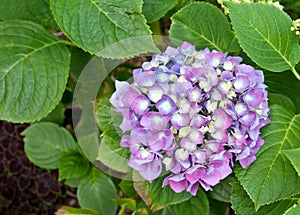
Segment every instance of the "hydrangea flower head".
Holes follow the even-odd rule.
[[[229,56],[225,53],[207,49],[196,51],[195,46],[185,41],[179,48],[168,47],[162,55],[154,55],[151,61],[143,63],[142,67],[133,71],[133,84],[116,81],[116,92],[112,95],[110,102],[123,117],[123,121],[120,126],[123,132],[120,146],[129,148],[131,155],[128,165],[139,172],[142,177],[151,182],[160,176],[163,169],[171,173],[164,179],[163,186],[169,185],[175,192],[181,192],[185,190],[196,196],[198,188],[202,186],[205,190],[209,190],[232,172],[234,161],[238,161],[244,169],[256,159],[256,154],[264,142],[260,135],[260,129],[269,122],[268,116],[269,112],[266,87],[262,71],[255,70],[252,66],[241,64],[242,58]]]

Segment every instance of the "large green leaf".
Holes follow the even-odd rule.
[[[117,209],[117,205],[115,201],[118,197],[117,195],[117,191],[111,179],[97,169],[93,167],[89,175],[83,178],[80,183],[77,190],[77,195],[80,206],[84,208],[88,208],[96,211],[104,215],[115,215]]]
[[[162,183],[165,177],[161,177],[155,180],[151,183],[150,183],[141,177],[138,173],[134,172],[133,177],[134,183],[134,187],[137,192],[139,195],[149,207],[153,210],[157,210],[165,206],[176,204],[183,202],[191,198],[191,194],[185,191],[180,193],[176,193],[168,186],[162,188]]]
[[[145,16],[147,21],[150,23],[151,23],[158,20],[162,17],[170,10],[176,5],[178,0],[159,0],[161,1],[153,0],[144,0],[143,9],[143,11],[142,11]]]
[[[170,30],[170,37],[179,40],[183,41],[187,41],[193,44],[197,45],[197,48],[202,49],[207,47],[213,49],[224,52],[233,52],[239,49],[239,46],[236,39],[234,33],[230,29],[230,25],[225,15],[216,7],[211,4],[203,2],[199,2],[190,4],[182,9],[172,16],[172,24]]]
[[[268,92],[273,93],[280,94],[289,98],[290,98],[293,103],[296,107],[298,113],[300,113],[300,98],[299,94],[300,90],[300,81],[294,78],[293,74],[290,72],[280,73],[264,72],[265,76],[265,82],[268,87],[268,89],[267,87]],[[286,103],[284,106],[288,108],[289,103]]]
[[[299,41],[296,35],[290,30],[290,26],[292,26],[292,20],[286,13],[273,5],[257,3],[236,3],[226,2],[229,8],[229,14],[232,21],[232,24],[240,44],[243,49],[251,59],[264,69],[276,72],[281,72],[287,70],[292,70],[299,80],[300,77],[294,68],[296,64],[300,59]]]
[[[269,93],[268,96],[268,104],[271,105],[277,104],[282,106],[292,111],[292,112],[296,112],[296,108],[292,100],[288,97],[284,95],[277,93]]]
[[[112,169],[116,171],[126,173],[130,171],[130,169],[127,164],[130,156],[130,152],[129,149],[123,148],[120,145],[120,137],[122,133],[119,128],[122,120],[121,115],[117,113],[115,109],[109,101],[110,96],[108,95],[97,100],[95,107],[95,115],[97,123],[99,127],[102,132],[101,138],[101,142],[98,153],[97,160],[100,160],[103,164]]]
[[[185,214],[192,215],[200,215],[198,214],[205,215],[209,215],[210,208],[209,207],[209,202],[207,198],[206,193],[200,188],[198,191],[196,196],[191,198],[188,200],[181,203],[170,206],[172,213],[168,213],[171,215],[187,215]]]
[[[298,173],[299,177],[300,175],[300,148],[296,148],[296,149],[285,150],[283,151],[286,156],[288,157],[295,169]]]
[[[48,28],[57,28],[57,26],[51,13],[49,2],[49,0],[0,0],[0,19],[5,20],[14,20],[18,19],[29,20],[36,22],[45,26]]]
[[[262,129],[262,133],[265,143],[261,148],[257,155],[257,160],[244,170],[241,166],[236,166],[235,171],[239,180],[247,192],[254,203],[256,209],[263,205],[271,203],[300,193],[300,181],[297,173],[288,159],[284,154],[284,150],[292,149],[300,147],[300,115],[296,115],[292,112],[280,106],[274,105],[276,106],[271,106],[271,116],[270,114],[271,123]]]
[[[70,152],[72,153],[67,153],[63,154],[61,158],[60,157],[58,165],[59,175],[59,180],[68,179],[80,178],[84,176],[89,172],[90,168],[90,164],[80,153],[76,152]]]
[[[132,56],[143,52],[152,51],[157,51],[152,40],[150,35],[151,33],[142,14],[142,0],[137,0],[125,1],[115,0],[111,1],[107,0],[50,0],[51,9],[58,24],[64,33],[76,44],[83,49],[99,56],[114,58],[123,58]]]
[[[283,214],[285,215],[299,215],[300,213],[300,207],[299,202],[296,204],[288,210],[287,209],[286,213]]]
[[[76,144],[73,138],[69,132],[65,128],[60,127],[56,124],[48,122],[34,123],[21,133],[25,136],[24,140],[25,144],[24,148],[26,154],[30,161],[41,168],[54,169],[58,168],[59,160],[64,153],[67,153],[72,151],[76,151]]]
[[[230,175],[224,179],[218,184],[215,186],[214,186],[212,191],[208,192],[208,196],[213,199],[215,199],[222,202],[230,203],[230,195],[232,191],[231,187],[229,183],[236,181],[236,179],[234,176]]]
[[[231,199],[232,207],[237,215],[281,215],[297,201],[294,199],[289,199],[270,204],[269,205],[263,206],[257,210],[255,208],[254,204],[251,200],[247,194],[247,193],[243,188],[238,182],[233,182],[235,183],[231,183],[231,184],[233,191],[231,195]]]
[[[39,120],[53,110],[62,97],[67,81],[70,59],[70,54],[63,41],[53,36],[40,25],[26,21],[6,21],[0,23],[0,115],[0,119],[16,122],[31,122]]]

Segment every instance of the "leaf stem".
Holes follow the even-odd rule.
[[[62,40],[62,42],[66,45],[74,47],[76,47],[78,46],[73,43],[73,42],[65,40]]]
[[[292,67],[291,70],[294,75],[295,75],[298,80],[300,80],[300,76],[294,67]]]

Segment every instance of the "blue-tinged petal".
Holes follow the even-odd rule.
[[[172,98],[171,98],[167,95],[163,95],[159,101],[158,102],[157,100],[156,107],[162,115],[167,115],[167,116],[171,115],[176,111],[177,107],[175,103]]]
[[[140,123],[144,128],[151,130],[160,130],[166,128],[167,125],[169,121],[169,117],[166,117],[161,114],[157,112],[149,112],[142,116]]]
[[[134,100],[131,105],[131,108],[136,114],[141,115],[142,115],[149,111],[150,100],[144,95],[138,95]]]

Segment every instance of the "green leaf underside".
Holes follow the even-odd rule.
[[[164,179],[164,177],[159,177],[161,178],[156,179],[151,183],[150,183],[142,178],[137,172],[133,172],[134,187],[137,193],[152,210],[156,210],[161,208],[161,207],[180,203],[185,201],[191,198],[191,194],[185,191],[180,193],[176,193],[168,186],[162,188],[162,183]]]
[[[255,210],[255,208],[254,204],[251,200],[247,194],[247,193],[243,188],[238,182],[233,182],[231,184],[233,192],[232,191],[231,198],[232,207],[234,210],[236,215],[281,215],[296,202],[296,200],[288,199],[277,202],[264,206],[263,206],[257,210]]]
[[[54,17],[63,32],[76,44],[81,48],[93,54],[100,56],[112,58],[124,58],[150,51],[157,51],[157,50],[150,36],[151,32],[146,24],[146,20],[141,13],[142,9],[142,0],[122,1],[113,2],[106,0],[75,0],[71,1],[67,0],[51,0],[50,3]]]
[[[172,24],[170,30],[170,37],[179,40],[183,41],[187,41],[197,46],[198,49],[203,49],[207,47],[212,50],[213,49],[224,52],[233,52],[239,50],[239,46],[233,32],[230,29],[230,25],[225,15],[216,7],[211,4],[202,2],[198,2],[196,3],[190,4],[182,9],[172,16]],[[196,20],[202,20],[200,21],[194,21]]]
[[[257,155],[257,160],[244,170],[239,166],[235,166],[235,171],[239,180],[253,201],[256,209],[262,206],[300,193],[299,178],[297,173],[288,159],[283,152],[286,150],[300,147],[300,115],[296,115],[290,111],[280,106],[275,105],[271,107],[271,116],[270,114],[271,123],[262,129],[262,137],[266,143],[261,148]]]
[[[281,72],[287,70],[294,70],[294,66],[300,59],[300,50],[298,44],[298,39],[294,32],[290,31],[290,26],[292,26],[292,20],[285,12],[272,5],[256,3],[243,3],[237,4],[229,2],[226,2],[229,8],[229,14],[232,21],[232,24],[240,44],[243,49],[251,59],[263,68],[275,72]]]
[[[296,112],[296,108],[292,100],[288,97],[284,95],[276,93],[268,93],[268,104],[271,105],[277,104],[282,106],[286,108],[295,113]]]
[[[300,90],[300,81],[296,79],[295,78],[291,72],[280,73],[264,72],[265,78],[265,84],[269,87],[267,88],[268,92],[273,93],[284,95],[284,96],[289,97],[296,107],[297,111],[297,113],[300,113],[300,98],[299,94]]]
[[[38,23],[49,28],[57,28],[57,26],[52,16],[49,4],[49,0],[32,0],[28,1],[20,0],[1,0],[0,7],[0,19],[5,20],[18,20],[16,19],[30,20]]]
[[[73,138],[69,132],[65,128],[60,127],[56,124],[48,122],[42,122],[33,124],[29,127],[21,134],[25,136],[24,140],[25,144],[24,148],[27,156],[31,162],[38,166],[42,168],[50,169],[54,169],[58,168],[59,160],[64,153],[67,153],[72,151],[76,151],[76,144]]]
[[[77,152],[73,152],[71,153],[63,154],[61,158],[60,157],[58,165],[59,173],[59,180],[76,178],[80,178],[87,174],[89,172],[90,166],[89,162],[79,153]]]
[[[300,175],[300,148],[296,148],[296,149],[285,150],[283,151],[286,156],[288,157],[295,169],[298,173],[299,177]]]
[[[151,23],[158,20],[162,17],[177,4],[177,0],[159,0],[161,1],[153,0],[144,0],[143,6],[143,10],[142,11],[145,16],[146,20],[150,23]]]
[[[96,211],[104,215],[115,215],[117,207],[115,200],[119,197],[117,195],[117,191],[111,179],[95,168],[92,168],[88,176],[84,177],[81,181],[78,187],[77,191],[77,195],[79,203],[82,208],[88,208]]]
[[[120,145],[120,140],[122,133],[119,128],[122,120],[121,116],[113,107],[109,101],[110,95],[97,99],[95,106],[95,115],[97,123],[101,131],[102,131],[101,140],[98,153],[97,160],[100,160],[103,164],[112,169],[119,172],[128,173],[130,169],[127,164],[130,156],[130,152],[129,149],[123,148]]]
[[[15,122],[31,122],[39,120],[53,110],[60,100],[64,91],[66,85],[68,74],[70,59],[70,55],[69,51],[62,41],[53,36],[40,25],[26,21],[7,21],[0,23],[0,56],[4,56],[0,60],[0,118],[4,120]]]

